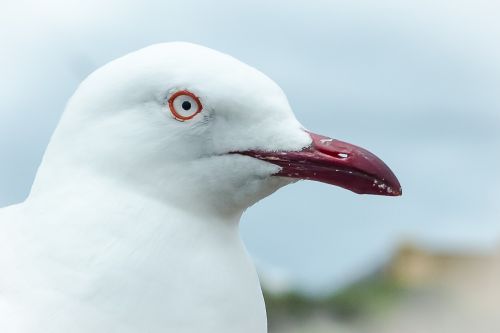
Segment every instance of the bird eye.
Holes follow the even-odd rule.
[[[202,105],[198,97],[192,93],[186,90],[175,92],[169,99],[168,102],[170,110],[176,120],[185,121],[191,119],[203,109]]]

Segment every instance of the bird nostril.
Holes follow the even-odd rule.
[[[336,153],[336,155],[338,158],[345,159],[349,157],[350,156],[346,153]]]

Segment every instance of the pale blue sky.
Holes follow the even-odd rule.
[[[500,234],[500,93],[500,6],[497,1],[476,0],[458,1],[298,1],[109,1],[104,5],[99,1],[9,1],[3,5],[0,22],[0,206],[21,201],[26,196],[46,145],[67,100],[81,80],[94,69],[120,55],[155,42],[183,40],[199,43],[228,53],[258,68],[277,81],[286,92],[298,118],[308,129],[366,147],[384,159],[398,175],[405,191],[402,199],[361,196],[319,183],[302,182],[284,189],[248,210],[242,225],[242,234],[249,250],[265,269],[281,272],[293,282],[309,289],[338,285],[370,269],[386,258],[397,243],[404,239],[414,239],[439,247],[485,246],[494,243]]]

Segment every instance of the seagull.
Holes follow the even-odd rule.
[[[183,42],[172,42],[152,45],[119,58],[98,69],[84,80],[70,99],[46,150],[28,198],[22,203],[2,208],[0,212],[0,332],[5,333],[160,333],[262,333],[267,332],[265,304],[256,271],[239,235],[239,219],[247,208],[282,187],[302,179],[324,182],[361,194],[401,196],[401,186],[392,171],[375,155],[359,147],[308,131],[295,118],[286,96],[277,84],[261,72],[230,56],[202,46]]]

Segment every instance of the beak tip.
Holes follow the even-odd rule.
[[[403,193],[402,188],[397,182],[395,186],[394,186],[387,183],[383,183],[376,181],[372,184],[372,188],[370,189],[366,188],[365,190],[358,191],[360,192],[354,191],[360,194],[367,194],[383,196],[388,196],[395,197],[402,196]]]
[[[397,196],[395,197],[402,196],[403,192],[401,187],[400,186],[397,190],[393,190],[391,194],[393,196]]]
[[[399,182],[399,181],[393,173],[393,180],[387,183],[383,188],[385,191],[382,195],[390,196],[399,197],[397,196],[402,196],[403,192],[402,187]]]

